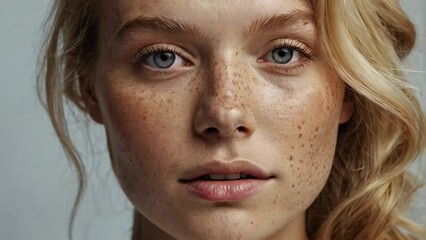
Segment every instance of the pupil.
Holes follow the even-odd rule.
[[[272,56],[273,60],[280,64],[285,64],[291,61],[294,52],[293,49],[282,47],[284,48],[279,48],[275,50],[272,52]]]
[[[162,54],[161,56],[161,60],[164,61],[165,61],[169,58],[168,57],[166,54]]]

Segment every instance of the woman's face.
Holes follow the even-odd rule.
[[[287,0],[211,1],[187,0],[147,1],[111,0],[103,2],[99,24],[99,39],[94,94],[98,102],[91,106],[90,113],[95,120],[105,125],[113,169],[123,190],[139,212],[149,221],[173,237],[180,239],[263,239],[273,237],[291,239],[303,238],[305,234],[304,213],[321,191],[328,177],[334,155],[338,125],[348,119],[351,113],[347,103],[343,103],[344,86],[322,56],[311,10],[304,1]]]

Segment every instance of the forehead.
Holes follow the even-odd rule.
[[[225,31],[227,27],[231,28],[239,25],[230,23],[248,23],[255,19],[273,15],[287,14],[299,10],[307,12],[312,12],[306,0],[209,0],[138,0],[134,1],[128,0],[109,0],[102,3],[100,23],[102,28],[108,28],[101,30],[106,30],[112,34],[117,32],[120,28],[128,22],[139,17],[166,17],[186,22],[190,22],[195,25],[208,27],[209,26],[220,26]]]

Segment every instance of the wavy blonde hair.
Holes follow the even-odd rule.
[[[410,53],[415,41],[415,31],[413,25],[401,8],[397,0],[346,0],[342,1],[326,0],[309,0],[308,2],[315,13],[316,23],[323,51],[325,56],[347,86],[347,95],[354,103],[354,115],[350,121],[340,127],[335,157],[330,177],[324,189],[307,212],[307,228],[311,239],[340,239],[344,240],[387,239],[405,240],[425,237],[425,232],[423,228],[403,217],[404,211],[410,202],[410,198],[418,187],[418,181],[407,173],[407,167],[420,155],[425,147],[425,116],[408,83],[402,67],[402,60]],[[49,19],[49,27],[39,70],[39,94],[50,116],[52,124],[67,155],[77,172],[79,189],[70,219],[69,234],[71,239],[74,219],[86,186],[86,174],[83,162],[71,140],[64,111],[64,104],[68,101],[78,107],[83,113],[87,113],[87,104],[90,100],[91,83],[89,73],[96,62],[97,22],[99,1],[93,0],[55,0]],[[135,212],[134,231],[134,239],[139,229],[140,214]]]

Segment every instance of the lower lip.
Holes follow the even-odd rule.
[[[248,198],[252,196],[261,191],[264,186],[268,181],[268,179],[246,179],[244,180],[238,180],[218,181],[198,180],[191,182],[185,183],[185,184],[190,192],[208,201],[221,202],[240,201]]]

